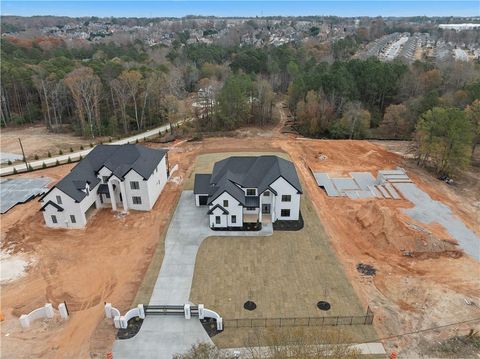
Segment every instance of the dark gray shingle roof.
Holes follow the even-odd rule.
[[[97,176],[98,171],[104,166],[111,170],[112,174],[122,179],[130,170],[134,170],[145,179],[148,179],[168,151],[161,149],[151,149],[140,145],[132,144],[126,144],[124,145],[98,145],[82,160],[73,168],[71,172],[56,184],[53,188],[57,188],[79,202],[85,198],[86,194],[83,190],[87,182],[92,189],[101,181]]]
[[[281,177],[291,184],[300,193],[302,193],[301,185],[293,163],[277,156],[270,155],[266,156],[234,156],[215,163],[212,175],[209,183],[214,185],[210,195],[209,204],[222,193],[226,191],[244,205],[246,205],[246,201],[244,192],[235,183],[245,188],[258,188],[258,194],[263,193],[274,181]]]
[[[194,189],[194,194],[209,194],[212,189],[211,183],[210,185],[211,174],[196,174],[195,176]]]

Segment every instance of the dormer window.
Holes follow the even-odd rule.
[[[249,196],[256,196],[256,189],[254,188],[247,188],[246,191],[246,195]]]
[[[270,197],[270,192],[269,191],[265,191],[264,194],[264,196],[268,197],[269,195]]]

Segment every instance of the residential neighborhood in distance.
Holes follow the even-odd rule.
[[[6,1],[1,2],[0,29],[0,359],[175,359],[478,358],[480,345],[480,12],[478,0],[414,1],[403,0],[289,1],[112,1]]]

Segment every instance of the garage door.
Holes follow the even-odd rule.
[[[199,198],[199,204],[202,205],[207,205],[208,200],[208,196],[204,195],[205,196],[200,195]]]

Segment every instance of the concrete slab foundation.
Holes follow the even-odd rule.
[[[5,213],[17,204],[25,202],[36,196],[38,196],[48,191],[47,185],[52,179],[44,177],[45,178],[30,178],[4,179],[0,180],[0,212],[1,214]]]

